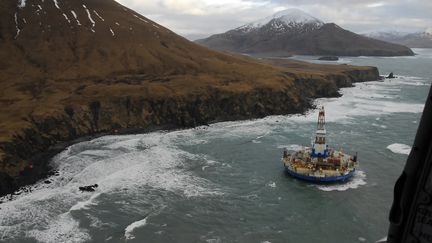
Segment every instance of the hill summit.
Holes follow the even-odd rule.
[[[306,31],[320,28],[325,23],[320,20],[298,9],[288,9],[276,13],[273,15],[263,19],[244,25],[236,29],[240,31],[247,32],[259,31],[263,27],[267,25],[267,29],[276,34],[281,33],[292,31]]]
[[[224,33],[213,35],[205,39],[197,40],[196,42],[205,46],[217,49],[242,53],[273,56],[287,56],[295,54],[308,55],[369,56],[390,56],[413,55],[413,52],[407,47],[378,40],[359,35],[344,29],[333,23],[326,23],[298,9],[287,9],[265,18],[242,26]]]

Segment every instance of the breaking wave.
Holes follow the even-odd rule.
[[[363,185],[366,185],[366,175],[364,171],[357,170],[354,175],[349,181],[341,183],[342,184],[322,185],[316,185],[319,190],[330,192],[328,191],[345,191],[351,189],[356,189]]]
[[[7,242],[22,237],[22,229],[26,229],[27,236],[42,242],[81,242],[88,241],[90,237],[86,229],[79,228],[79,221],[74,217],[74,213],[97,207],[101,196],[119,191],[128,194],[139,194],[143,186],[159,190],[166,191],[186,197],[194,197],[218,195],[222,194],[214,184],[192,173],[190,161],[197,160],[207,161],[203,156],[189,153],[176,147],[174,142],[180,134],[175,132],[169,133],[156,133],[141,135],[119,136],[110,136],[74,145],[55,157],[52,163],[58,171],[58,176],[49,177],[50,185],[41,182],[31,187],[31,192],[24,192],[13,200],[1,203],[0,218],[0,233]],[[95,193],[83,193],[78,190],[78,186],[99,184]],[[187,135],[188,131],[183,133]]]

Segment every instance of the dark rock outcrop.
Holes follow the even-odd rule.
[[[93,184],[95,185],[83,186],[79,187],[79,190],[82,192],[93,192],[96,190],[94,189],[98,187],[98,184]]]
[[[318,60],[331,61],[337,61],[340,59],[336,56],[322,56],[324,57],[319,57]]]
[[[392,71],[386,78],[391,79],[396,78],[393,73]]]

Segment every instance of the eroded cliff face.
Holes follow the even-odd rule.
[[[33,183],[52,173],[49,163],[51,157],[69,145],[83,138],[89,138],[100,135],[134,133],[139,133],[163,129],[187,128],[222,121],[258,118],[271,115],[301,113],[312,107],[312,99],[320,97],[334,97],[339,95],[338,89],[342,87],[350,87],[352,83],[379,79],[378,69],[372,67],[366,68],[354,68],[341,72],[322,75],[301,75],[293,73],[285,73],[287,82],[283,82],[278,85],[261,85],[238,89],[234,89],[227,87],[211,87],[195,92],[168,96],[152,97],[135,94],[116,96],[82,97],[81,102],[73,102],[52,113],[42,114],[30,114],[24,118],[29,125],[14,135],[11,139],[0,144],[0,151],[2,155],[0,178],[0,195],[11,193],[15,191],[20,187]]]

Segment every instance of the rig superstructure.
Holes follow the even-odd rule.
[[[319,111],[316,134],[311,147],[303,147],[299,150],[295,151],[289,151],[285,148],[284,151],[282,160],[287,173],[297,178],[304,180],[316,182],[322,182],[343,181],[353,176],[357,166],[358,166],[357,155],[353,156],[346,154],[341,150],[339,151],[329,148],[326,142],[325,115],[324,107],[320,107]]]

